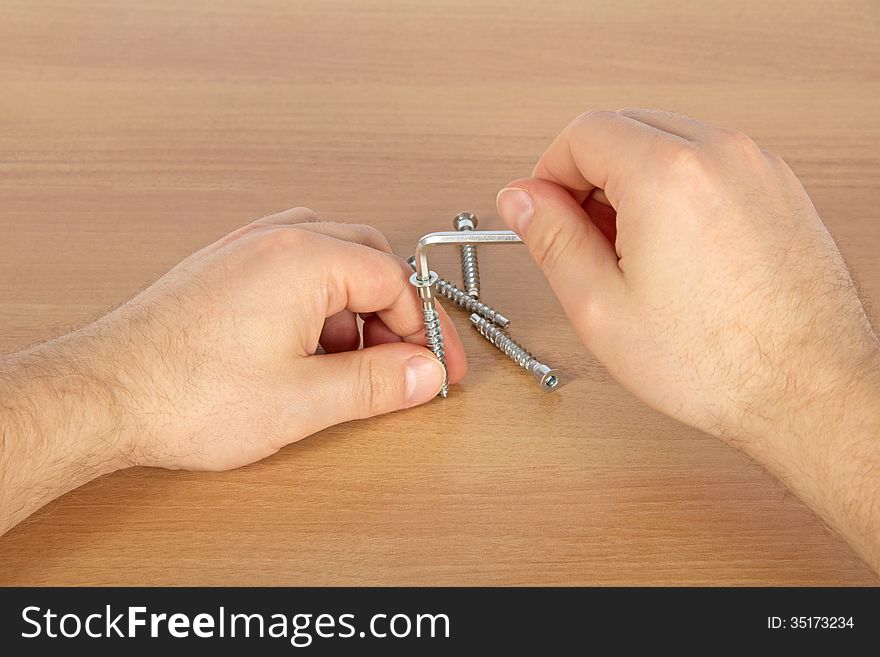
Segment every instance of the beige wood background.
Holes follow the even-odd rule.
[[[298,205],[309,205],[328,218],[378,225],[401,254],[408,254],[423,233],[448,227],[456,211],[471,210],[495,227],[494,193],[510,179],[526,174],[549,140],[586,107],[658,106],[740,128],[793,164],[831,228],[869,301],[880,301],[880,187],[880,6],[874,0],[790,2],[620,1],[521,2],[460,0],[436,2],[144,0],[3,0],[0,21],[0,351],[10,351],[123,301],[194,250],[259,215]],[[523,249],[482,250],[485,298],[513,316],[515,335],[538,354],[567,371],[572,381],[556,395],[546,395],[472,332],[463,313],[454,313],[471,360],[471,372],[449,398],[415,410],[327,430],[251,467],[219,475],[135,469],[101,479],[58,500],[0,539],[0,584],[876,584],[872,573],[797,500],[759,469],[723,443],[668,420],[632,399],[580,345]],[[456,276],[454,251],[439,260],[448,276]]]

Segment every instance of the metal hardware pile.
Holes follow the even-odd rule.
[[[560,383],[558,371],[534,358],[524,347],[511,338],[507,331],[510,324],[510,319],[479,299],[480,289],[479,269],[477,255],[477,244],[502,244],[521,243],[521,239],[513,231],[476,231],[477,219],[472,213],[464,212],[456,216],[453,223],[456,232],[440,232],[427,234],[418,242],[414,256],[407,261],[415,271],[409,280],[418,290],[422,305],[428,345],[445,367],[446,363],[443,338],[436,306],[436,294],[443,296],[459,307],[471,312],[470,320],[477,331],[518,365],[532,374],[543,390],[554,391]],[[449,281],[441,278],[429,268],[427,253],[429,247],[436,244],[459,244],[460,249],[463,289]],[[448,383],[444,383],[439,395],[443,397],[448,396]]]

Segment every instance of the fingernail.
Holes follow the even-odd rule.
[[[412,405],[424,403],[430,400],[437,395],[445,379],[445,371],[442,365],[437,359],[427,356],[414,356],[407,361],[405,367],[406,389],[407,402]]]
[[[522,237],[527,229],[528,225],[534,214],[535,207],[531,195],[524,189],[512,187],[503,189],[497,194],[496,203],[499,214],[506,223]]]

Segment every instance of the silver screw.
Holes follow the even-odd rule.
[[[502,330],[477,314],[471,314],[470,320],[478,331],[489,341],[524,369],[530,372],[539,383],[544,391],[553,391],[558,387],[560,380],[559,371],[540,362]]]
[[[410,278],[411,284],[417,288],[422,305],[427,345],[446,369],[445,351],[439,317],[436,307],[433,290],[438,277],[437,272],[429,271],[428,278],[422,279],[415,271]],[[447,397],[449,389],[448,384],[448,379],[444,379],[443,384],[438,394],[441,397]]]
[[[472,313],[475,313],[500,326],[505,329],[509,327],[510,321],[507,317],[500,313],[490,306],[469,295],[464,291],[445,279],[438,277],[435,286],[435,290],[444,297],[450,300],[460,307]],[[410,257],[407,261],[415,270],[415,257]]]
[[[478,264],[476,246],[466,244],[460,246],[460,253],[463,281],[463,287],[467,294],[475,299],[479,297],[479,289],[480,285],[479,276],[479,268]],[[462,212],[456,216],[453,222],[454,228],[458,231],[471,231],[475,230],[478,222],[476,216],[469,212]]]

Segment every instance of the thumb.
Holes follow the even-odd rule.
[[[585,315],[598,299],[616,294],[621,289],[623,281],[614,247],[590,218],[574,197],[565,188],[545,180],[527,178],[514,181],[500,191],[497,197],[498,213],[507,225],[522,237],[533,258],[542,270],[567,313],[579,329],[584,329]]]
[[[306,372],[312,419],[316,425],[313,431],[350,420],[367,418],[422,404],[436,397],[445,379],[445,370],[437,358],[424,347],[403,342],[378,345],[360,350],[313,356],[307,359],[309,366]]]

